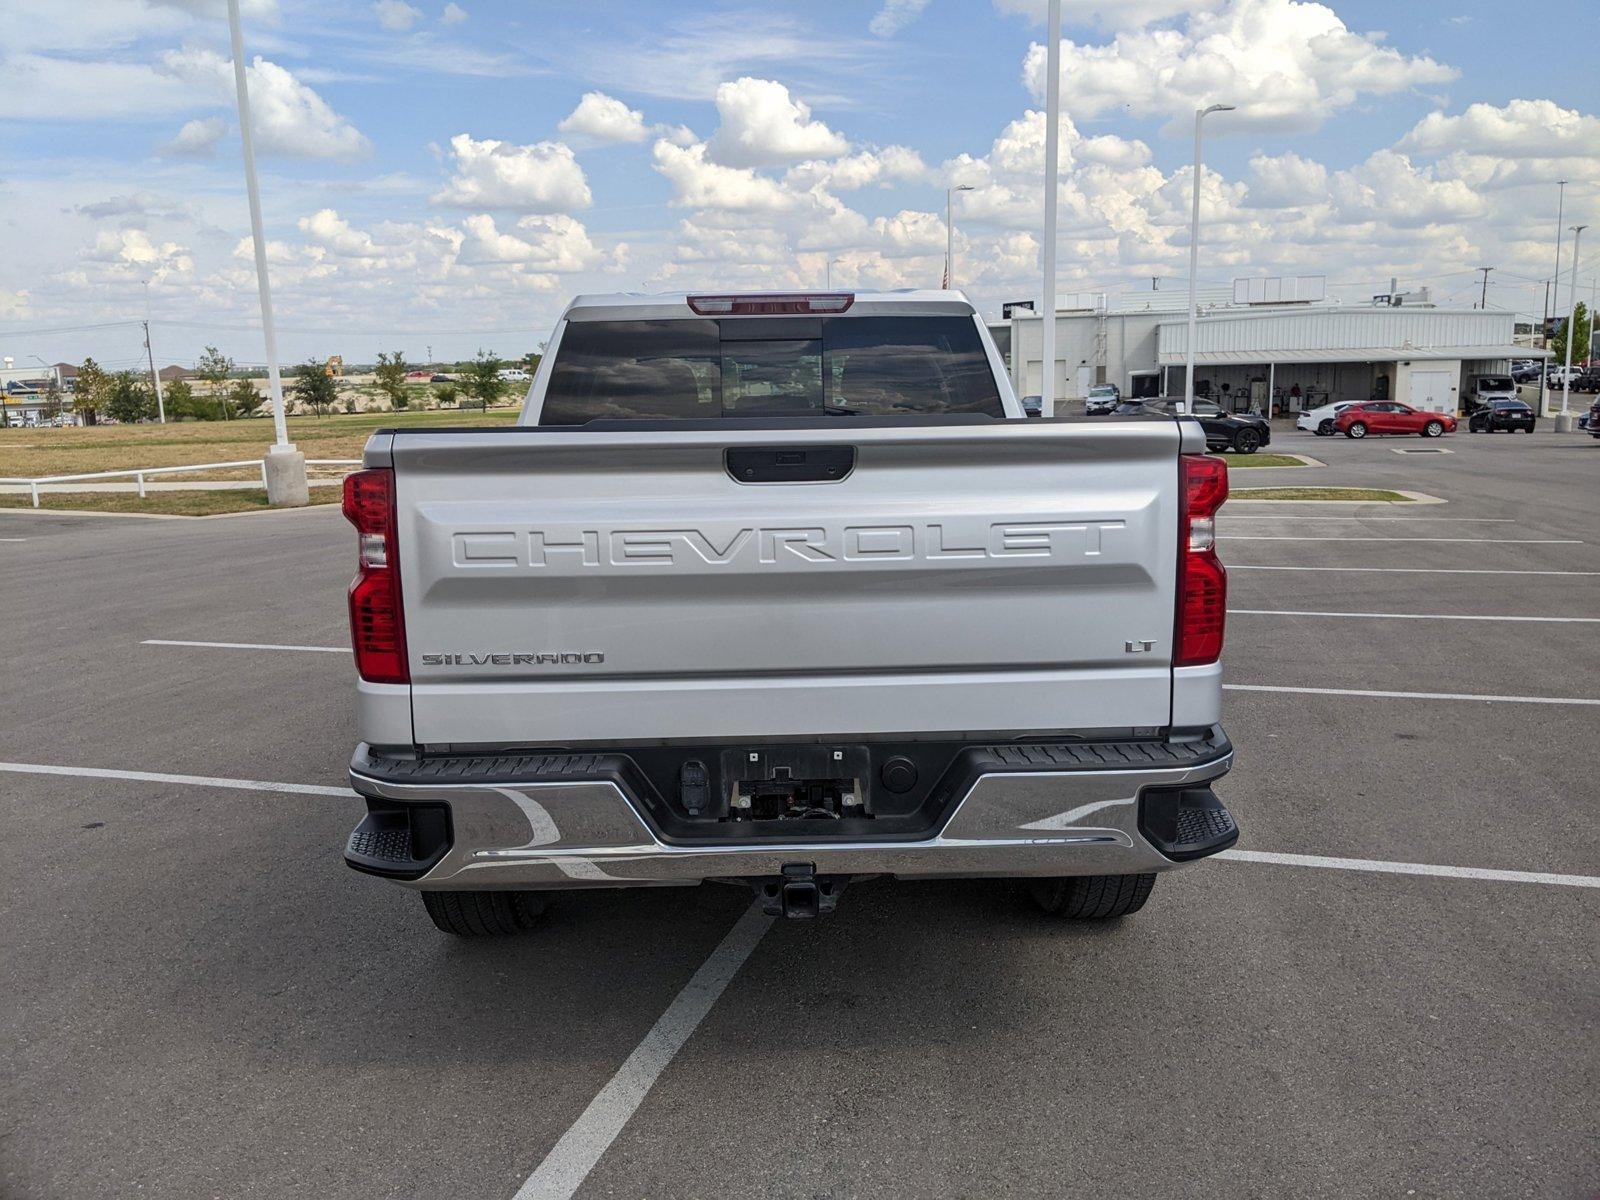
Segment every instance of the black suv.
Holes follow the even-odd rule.
[[[1474,433],[1504,430],[1514,432],[1520,429],[1533,433],[1536,423],[1536,417],[1531,407],[1519,400],[1495,399],[1473,412],[1468,421],[1468,431]]]
[[[1213,401],[1197,398],[1193,404],[1192,414],[1201,424],[1205,432],[1208,450],[1232,450],[1247,455],[1270,443],[1271,431],[1268,421],[1256,413],[1228,413]],[[1163,405],[1166,412],[1176,412],[1175,402],[1169,401]]]

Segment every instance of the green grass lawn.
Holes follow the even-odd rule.
[[[1390,502],[1412,502],[1412,498],[1395,491],[1383,489],[1351,487],[1256,487],[1230,490],[1230,500],[1311,500],[1365,502],[1383,501]]]
[[[45,493],[41,495],[41,508],[46,510],[99,512],[181,516],[206,516],[237,512],[262,511],[268,508],[265,489],[229,489],[152,492],[142,499],[135,492]],[[342,497],[342,488],[330,486],[310,489],[311,505],[338,503]],[[26,493],[0,493],[0,509],[32,508],[31,496]]]
[[[1229,454],[1224,456],[1231,469],[1277,467],[1304,467],[1308,465],[1298,458],[1283,454],[1257,452],[1249,455]]]
[[[0,477],[30,477],[261,458],[275,437],[271,419],[251,418],[231,421],[0,430]],[[309,459],[359,459],[368,436],[377,428],[502,425],[514,422],[520,407],[480,411],[435,410],[287,418],[289,437]],[[248,469],[234,474],[247,478],[253,473]]]

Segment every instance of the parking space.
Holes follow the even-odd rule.
[[[1144,912],[1115,926],[1081,929],[1042,918],[1013,887],[979,882],[857,884],[827,922],[741,925],[750,898],[731,888],[563,896],[535,934],[506,944],[454,945],[435,933],[412,894],[346,870],[338,851],[361,806],[341,789],[354,729],[341,644],[351,536],[328,510],[192,522],[0,513],[0,583],[9,708],[0,739],[0,790],[12,859],[0,951],[14,985],[6,1010],[0,1194],[183,1195],[722,1196],[1145,1194],[1584,1194],[1600,1171],[1592,1090],[1599,888],[1221,859],[1163,877]],[[1242,851],[1600,877],[1586,747],[1600,730],[1600,566],[1593,495],[1600,445],[1543,434],[1445,439],[1453,456],[1394,455],[1389,442],[1285,436],[1283,449],[1314,453],[1327,468],[1237,471],[1235,486],[1298,482],[1423,490],[1449,503],[1429,506],[1229,504],[1219,524],[1231,577],[1227,683],[1307,692],[1229,691],[1225,720],[1240,757],[1221,789],[1243,828]],[[1523,697],[1498,701],[1341,695],[1333,690]],[[1571,618],[1565,622],[1443,620],[1452,615]]]

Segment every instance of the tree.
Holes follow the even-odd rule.
[[[104,405],[104,398],[109,381],[107,375],[92,358],[86,358],[78,371],[74,384],[74,408],[84,425],[93,424],[99,411]]]
[[[109,383],[105,390],[105,407],[107,415],[121,423],[130,424],[151,418],[155,415],[155,404],[151,394],[133,371],[121,371],[110,377]]]
[[[1571,360],[1574,364],[1587,362],[1591,348],[1591,333],[1589,312],[1581,300],[1576,306],[1575,318],[1572,322],[1574,333]],[[1554,356],[1550,362],[1551,368],[1563,366],[1566,361],[1567,320],[1563,320],[1557,333],[1550,337],[1547,344]]]
[[[208,395],[218,401],[221,414],[226,419],[229,415],[229,406],[222,394],[222,390],[229,377],[235,369],[235,362],[229,357],[224,355],[214,346],[207,345],[196,365],[196,374],[208,383]]]
[[[56,379],[52,376],[43,394],[43,402],[41,408],[41,414],[44,419],[52,422],[61,414],[63,407],[61,389]]]
[[[374,373],[379,388],[389,398],[394,409],[404,409],[408,406],[410,397],[404,382],[407,365],[400,350],[390,353],[380,352]]]
[[[479,402],[485,410],[500,399],[507,389],[506,382],[498,376],[503,364],[492,352],[480,349],[472,362],[467,364],[462,382],[464,391]]]
[[[338,397],[336,381],[327,372],[324,364],[311,360],[300,366],[292,391],[296,401],[305,405],[320,417],[326,414],[336,403]]]
[[[168,421],[178,421],[186,418],[193,419],[199,415],[196,408],[196,399],[191,384],[185,380],[179,379],[168,383],[164,389],[164,403]]]
[[[239,379],[232,384],[225,394],[225,405],[230,417],[244,418],[250,416],[262,402],[262,398],[248,379]]]

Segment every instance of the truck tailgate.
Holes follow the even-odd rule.
[[[416,742],[558,744],[686,739],[1103,729],[1165,726],[1170,717],[1180,430],[1173,422],[912,424],[841,419],[817,428],[739,428],[711,422],[671,427],[399,432],[390,436],[399,518],[399,558]],[[819,462],[843,463],[830,479],[762,483],[770,475],[821,473]],[[736,478],[727,451],[755,451],[756,478]]]

